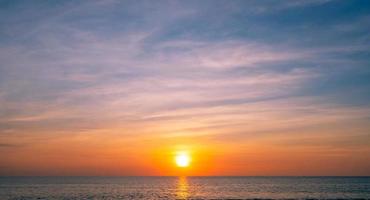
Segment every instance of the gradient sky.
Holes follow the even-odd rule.
[[[190,175],[370,175],[370,1],[337,1],[323,0],[279,1],[118,1],[112,0],[92,1],[22,1],[10,0],[0,2],[0,175],[176,175],[184,173]],[[192,165],[187,169],[177,169],[172,158],[177,151],[188,151],[192,156]]]

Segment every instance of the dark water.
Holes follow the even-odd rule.
[[[100,199],[370,199],[370,177],[179,177],[68,177],[0,177],[0,199]]]

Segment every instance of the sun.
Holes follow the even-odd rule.
[[[175,157],[175,161],[177,166],[180,167],[184,168],[189,166],[191,160],[189,154],[185,152],[180,152],[182,153],[178,153]]]

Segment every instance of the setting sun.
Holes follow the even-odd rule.
[[[183,152],[180,153],[175,156],[175,161],[177,166],[180,167],[188,167],[190,163],[190,157],[187,153]]]

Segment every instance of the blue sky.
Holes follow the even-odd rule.
[[[348,152],[347,156],[369,151],[369,142],[370,104],[370,1],[334,1],[328,0],[292,1],[96,1],[0,1],[0,154],[17,155],[29,148],[65,137],[76,138],[93,132],[97,139],[108,133],[127,142],[153,138],[188,138],[219,142],[225,141],[225,146],[244,141],[254,141],[271,145],[301,145],[321,149],[317,154],[331,150]],[[0,166],[0,172],[10,173],[10,165]],[[370,164],[359,162],[358,167],[363,171]]]

